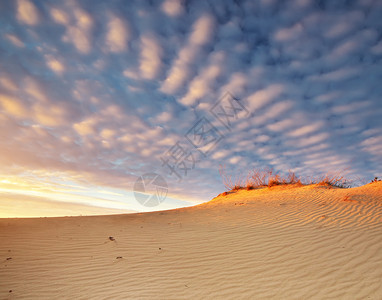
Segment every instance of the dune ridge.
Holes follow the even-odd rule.
[[[382,299],[382,183],[378,182],[347,190],[326,186],[281,186],[247,191],[243,190],[218,196],[209,202],[193,207],[159,212],[104,216],[27,219],[0,219],[0,299],[265,299]]]

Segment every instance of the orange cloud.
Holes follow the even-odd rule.
[[[34,4],[31,2],[27,0],[18,0],[17,3],[17,19],[21,22],[25,23],[29,25],[36,25],[39,21],[39,17],[38,12]]]
[[[48,66],[51,70],[57,74],[61,74],[65,69],[65,66],[60,61],[55,58],[51,56],[45,56],[46,60],[46,62]]]
[[[6,113],[13,116],[17,118],[21,118],[26,116],[26,109],[20,100],[11,96],[5,95],[0,94],[0,102],[1,106]]]
[[[22,48],[20,47],[24,47],[24,43],[16,36],[15,35],[7,34],[6,37],[9,41],[11,41],[12,44],[16,46]]]
[[[38,103],[36,104],[35,104],[33,108],[34,114],[34,120],[39,124],[47,126],[53,126],[66,125],[65,122],[65,118],[67,113],[65,108],[59,105],[56,105],[52,104],[48,106],[42,105]]]
[[[93,128],[94,122],[91,120],[86,120],[79,123],[74,124],[73,127],[78,134],[82,136],[90,135],[95,133],[94,126]]]
[[[55,22],[60,24],[67,25],[69,23],[69,19],[66,13],[61,10],[54,8],[53,7],[50,11],[51,16]]]
[[[6,77],[0,77],[0,85],[4,88],[10,91],[14,91],[13,92],[17,90],[17,86],[16,85],[13,81]]]

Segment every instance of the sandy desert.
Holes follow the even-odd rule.
[[[209,202],[192,207],[158,212],[105,216],[46,218],[0,219],[0,262],[0,299],[382,299],[382,181],[360,187],[345,189],[319,185],[299,186],[279,186],[248,191],[242,190],[218,196]]]
[[[0,299],[55,300],[105,299],[162,300],[183,299],[253,299],[382,300],[382,180],[382,62],[382,0],[111,0],[0,0]]]

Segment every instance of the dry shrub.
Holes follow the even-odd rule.
[[[319,177],[306,177],[303,179],[296,175],[294,172],[290,171],[286,176],[282,176],[270,168],[260,168],[250,171],[245,178],[243,174],[234,176],[232,175],[227,175],[224,166],[220,166],[219,171],[221,177],[224,185],[228,190],[235,190],[244,189],[249,190],[264,187],[270,187],[278,185],[287,185],[294,184],[299,186],[304,185],[315,184],[333,186],[343,188],[347,188],[351,186],[351,182],[342,175],[340,174],[329,174]]]
[[[223,185],[229,190],[238,190],[242,188],[243,188],[244,184],[246,184],[246,180],[241,177],[243,176],[239,175],[228,175],[225,170],[225,168],[224,166],[220,166],[219,168],[219,172],[223,182]]]
[[[280,185],[282,182],[282,180],[280,180],[280,176],[278,174],[274,174],[276,175],[271,176],[268,181],[268,187],[271,187],[276,185]]]
[[[295,184],[302,185],[301,179],[293,172],[291,171],[290,170],[286,178],[286,179],[283,180],[283,184]]]
[[[348,188],[351,186],[351,182],[342,175],[338,173],[334,173],[334,174],[329,173],[325,175],[317,178],[313,183],[315,183],[319,185],[325,185],[337,187],[342,188]]]
[[[253,188],[257,188],[261,187],[268,186],[270,179],[271,178],[275,176],[273,169],[267,168],[263,168],[265,169],[256,169],[250,172],[249,174],[249,178],[252,184]]]

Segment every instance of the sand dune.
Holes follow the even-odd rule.
[[[378,182],[361,187],[349,189],[332,188],[325,186],[275,187],[249,191],[244,190],[218,197],[207,203],[193,207],[153,213],[101,216],[29,219],[0,219],[0,299],[382,299],[382,183]]]

